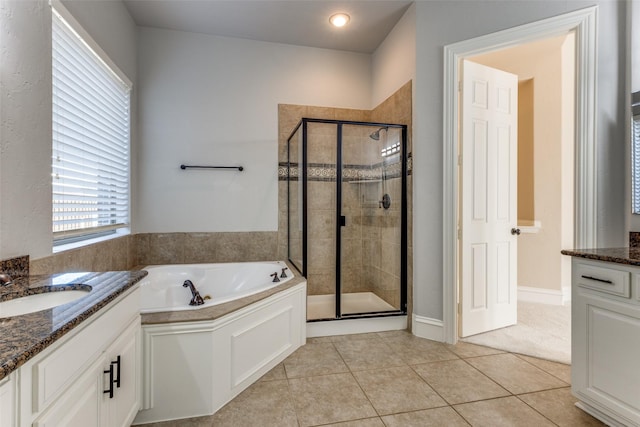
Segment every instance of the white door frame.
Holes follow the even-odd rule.
[[[597,17],[598,7],[594,6],[573,12],[453,44],[444,47],[444,73],[443,170],[443,338],[448,343],[455,344],[458,339],[457,297],[458,279],[457,261],[458,245],[458,142],[459,102],[458,98],[459,62],[464,58],[564,34],[574,30],[576,43],[575,140],[575,206],[574,247],[596,247],[596,214],[597,210],[596,177],[596,112]]]

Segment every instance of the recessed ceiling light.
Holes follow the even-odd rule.
[[[346,25],[349,21],[350,20],[350,16],[344,13],[337,13],[333,15],[332,15],[329,20],[334,27],[342,27]]]

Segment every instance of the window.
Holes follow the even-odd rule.
[[[54,245],[92,238],[107,233],[114,233],[117,228],[127,227],[129,223],[130,105],[131,84],[112,63],[60,5],[53,9],[52,36],[53,124],[52,159],[52,188]]]
[[[631,108],[632,116],[632,140],[631,142],[632,148],[632,213],[636,214],[640,214],[640,92],[636,92],[632,94],[632,104]]]

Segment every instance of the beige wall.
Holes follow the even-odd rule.
[[[518,218],[518,224],[532,224],[535,220],[534,167],[534,79],[519,81],[518,88],[518,184],[517,196],[518,202],[517,208]]]
[[[538,234],[521,234],[518,241],[518,285],[559,291],[570,284],[570,260],[560,254],[560,250],[573,247],[573,98],[573,34],[536,42],[528,45],[495,52],[473,58],[475,62],[517,74],[520,80],[533,80],[533,127],[534,219],[542,225]]]

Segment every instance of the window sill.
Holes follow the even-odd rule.
[[[53,246],[52,252],[53,254],[62,252],[83,247],[98,243],[105,241],[122,237],[131,233],[129,228],[119,228],[113,233],[108,235],[79,241],[71,243],[64,244]]]

